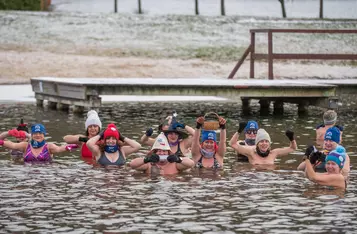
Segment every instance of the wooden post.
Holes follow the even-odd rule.
[[[320,0],[320,5],[319,18],[322,19],[323,19],[323,0]]]
[[[195,0],[195,14],[198,15],[199,15],[199,5],[198,0]]]
[[[114,12],[117,13],[117,0],[114,0]]]
[[[138,0],[138,13],[141,14],[142,14],[142,11],[141,0]]]
[[[250,57],[250,78],[254,78],[255,73],[254,70],[254,63],[255,47],[255,33],[253,32],[251,32],[251,40]]]
[[[268,77],[271,81],[272,80],[274,79],[273,70],[273,42],[272,33],[269,29],[268,34]]]
[[[221,15],[224,16],[225,16],[225,0],[221,0]]]
[[[279,0],[280,4],[281,2],[282,14],[283,18],[284,18],[288,17],[286,16],[285,1],[283,0]]]

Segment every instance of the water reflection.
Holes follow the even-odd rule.
[[[1,215],[0,228],[6,232],[28,232],[32,231],[45,233],[60,232],[92,233],[97,232],[233,232],[269,233],[308,232],[353,232],[357,231],[354,211],[357,203],[355,182],[356,174],[352,169],[347,192],[327,189],[313,184],[295,169],[300,162],[306,144],[314,141],[314,126],[321,121],[322,112],[316,110],[305,116],[297,116],[295,106],[290,107],[284,115],[277,117],[270,115],[260,116],[258,105],[253,107],[250,114],[243,116],[240,106],[234,103],[162,103],[124,103],[105,108],[99,112],[104,126],[112,120],[116,122],[121,132],[130,138],[139,139],[148,126],[157,126],[159,120],[175,109],[184,122],[193,126],[196,117],[210,110],[214,110],[229,120],[227,126],[229,139],[236,130],[239,120],[256,119],[271,135],[274,147],[289,144],[284,134],[286,127],[295,130],[300,151],[279,159],[276,165],[271,167],[253,166],[246,163],[236,162],[233,150],[228,147],[223,171],[201,170],[196,169],[174,176],[150,176],[127,168],[111,169],[94,166],[90,163],[82,161],[79,152],[66,153],[55,156],[55,162],[49,165],[27,165],[11,161],[8,152],[2,148],[0,153],[0,211]],[[71,115],[61,112],[39,109],[32,105],[8,105],[2,107],[0,129],[4,131],[16,126],[21,116],[29,123],[44,122],[49,133],[48,142],[63,143],[62,137],[67,134],[84,132],[85,115]],[[351,158],[352,166],[355,162],[356,151],[354,140],[356,133],[355,116],[340,114],[339,121],[345,126],[344,143]],[[139,154],[132,157],[141,156],[145,153],[143,149]]]

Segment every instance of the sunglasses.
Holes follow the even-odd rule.
[[[248,130],[247,129],[246,134],[257,134],[257,130]]]

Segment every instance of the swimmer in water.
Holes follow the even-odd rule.
[[[194,167],[194,162],[187,157],[181,157],[176,154],[173,154],[167,139],[163,132],[159,135],[156,139],[154,144],[151,150],[145,158],[138,158],[134,159],[129,163],[130,167],[139,171],[143,171],[149,174],[158,174],[165,175],[176,174],[181,171]]]
[[[107,128],[102,132],[100,134],[89,139],[86,144],[88,148],[91,152],[97,163],[103,166],[124,166],[126,163],[126,157],[131,154],[137,152],[142,147],[139,143],[122,135],[118,130],[115,124],[111,123],[112,124],[108,124]]]
[[[273,165],[277,157],[288,155],[290,153],[294,152],[297,148],[297,144],[294,138],[294,131],[287,130],[285,134],[288,138],[290,142],[290,146],[282,148],[271,149],[271,139],[268,133],[263,129],[258,129],[255,143],[255,147],[241,145],[237,144],[237,140],[239,135],[239,132],[236,133],[232,138],[229,143],[233,149],[234,148],[239,153],[247,156],[250,164],[257,165]],[[242,131],[241,129],[237,131]]]
[[[35,124],[31,126],[31,136],[29,142],[22,142],[16,143],[9,141],[0,140],[0,145],[13,150],[20,150],[23,154],[23,158],[24,162],[52,162],[53,154],[67,151],[71,151],[71,150],[79,147],[75,144],[70,144],[59,146],[52,143],[47,143],[45,139],[46,131],[44,125],[40,124]]]

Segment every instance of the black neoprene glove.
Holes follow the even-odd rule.
[[[196,123],[196,128],[199,129],[202,127],[202,124],[197,122]]]
[[[310,154],[309,159],[311,163],[311,164],[315,164],[318,161],[324,162],[325,160],[325,156],[322,152],[318,151],[316,152],[312,152],[314,153]]]
[[[294,140],[294,132],[290,130],[287,130],[285,133],[285,134],[291,142],[292,141]]]
[[[150,128],[146,130],[145,134],[148,138],[149,137],[153,134],[153,130],[154,129]]]
[[[178,156],[175,154],[171,155],[170,154],[167,158],[167,161],[170,163],[175,163],[173,162],[177,163],[181,163],[182,161],[182,159]]]
[[[304,156],[305,155],[308,157],[314,152],[316,148],[312,145],[310,145],[306,148]]]
[[[247,125],[247,122],[240,122],[239,125],[239,127],[237,131],[239,134],[244,130]]]
[[[88,140],[88,138],[86,137],[79,137],[78,140],[80,142],[84,142],[85,144]]]
[[[159,162],[160,160],[160,159],[159,155],[155,154],[151,154],[153,155],[147,156],[144,158],[144,162],[145,164],[150,162],[155,163]]]
[[[220,129],[225,129],[226,128],[226,124],[220,124],[219,127],[220,125]]]
[[[124,141],[126,137],[121,134],[120,133],[119,140],[123,142],[124,142]]]
[[[104,133],[106,129],[104,129],[98,134],[100,135],[100,139],[99,140],[105,139],[104,138]]]

